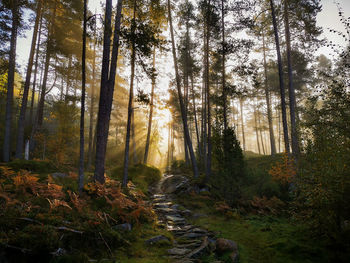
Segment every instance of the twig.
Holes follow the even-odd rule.
[[[61,230],[69,231],[74,233],[83,234],[83,232],[81,231],[76,230],[62,226],[60,227],[56,227],[56,229]]]
[[[100,235],[102,240],[103,240],[111,255],[112,257],[113,255],[113,254],[109,246],[103,237],[100,231],[99,233]]]
[[[26,221],[32,222],[42,225],[44,224],[42,223],[37,220],[36,220],[29,218],[24,217],[22,218],[18,218],[18,219]]]

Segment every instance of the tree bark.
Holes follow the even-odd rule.
[[[29,58],[26,74],[26,78],[24,86],[21,106],[17,129],[17,135],[16,154],[16,158],[23,159],[24,139],[25,118],[27,107],[28,97],[29,91],[30,81],[32,73],[32,69],[34,58],[35,49],[37,38],[40,19],[41,15],[42,5],[42,0],[39,0],[37,4],[35,24],[34,27],[32,40]]]
[[[285,91],[283,76],[282,60],[281,58],[280,45],[279,40],[277,23],[275,14],[275,10],[273,0],[270,0],[271,12],[275,38],[277,57],[278,62],[279,80],[280,86],[281,106],[282,114],[283,130],[284,138],[285,150],[288,154],[290,151],[289,143],[288,128],[286,112]]]
[[[18,0],[13,0],[12,5],[12,19],[11,38],[10,42],[9,65],[8,73],[7,92],[6,107],[5,124],[5,128],[3,150],[3,158],[4,162],[10,162],[11,140],[11,132],[13,108],[14,84],[15,73],[16,59],[16,45],[18,29],[19,24],[18,5]]]
[[[209,52],[210,30],[210,9],[211,1],[209,0],[208,3],[207,17],[206,20],[207,25],[206,46],[206,56],[205,54],[206,62],[206,85],[207,107],[207,114],[208,130],[207,143],[208,149],[206,167],[206,179],[208,182],[208,180],[211,175],[211,160],[212,158],[211,153],[212,149],[211,140],[211,118],[210,97],[210,84],[209,77],[210,79],[209,72]]]
[[[295,158],[297,159],[297,158],[299,154],[299,150],[298,133],[296,125],[296,116],[295,112],[296,106],[295,89],[293,85],[292,61],[291,56],[291,45],[289,25],[288,4],[288,0],[284,0],[284,13],[285,33],[286,43],[287,55],[288,77],[289,99],[290,117],[291,131],[292,151]]]
[[[239,100],[240,104],[240,109],[241,123],[242,129],[241,127],[242,131],[242,138],[243,150],[246,151],[245,133],[244,128],[244,123],[243,108],[243,100],[242,96]]]
[[[225,68],[226,52],[225,32],[225,13],[224,0],[221,0],[221,5],[222,25],[222,84],[223,104],[223,113],[224,129],[225,131],[228,127],[227,118],[227,103],[226,74]]]
[[[81,104],[80,125],[80,149],[79,170],[79,180],[78,182],[79,192],[81,192],[83,188],[84,180],[84,144],[85,140],[84,133],[84,128],[85,106],[86,84],[86,41],[87,19],[87,1],[89,0],[84,0],[83,31],[82,39],[83,37],[82,58],[82,85]]]
[[[111,25],[112,1],[110,0],[106,0],[106,5],[105,26],[104,33],[103,56],[102,67],[100,96],[98,117],[97,124],[97,132],[96,155],[94,179],[103,185],[105,181],[104,173],[105,159],[108,137],[110,117],[111,113],[116,73],[119,44],[120,25],[122,6],[122,0],[118,0],[117,5],[117,10],[115,18],[115,27],[113,41],[112,56],[109,64],[111,36],[112,32]]]
[[[177,60],[175,44],[173,28],[171,12],[171,7],[170,0],[167,1],[168,7],[168,16],[170,28],[172,47],[172,51],[174,63],[176,80],[176,84],[178,93],[180,107],[184,130],[186,139],[188,143],[188,146],[190,154],[193,172],[195,179],[199,176],[197,164],[194,153],[192,143],[190,138],[186,115],[185,112],[185,106],[183,100],[181,89],[180,76],[179,76]]]
[[[265,90],[265,94],[267,109],[267,113],[269,128],[270,141],[271,149],[271,155],[277,154],[276,153],[276,149],[274,132],[273,128],[272,115],[271,104],[269,91],[268,84],[267,70],[266,55],[265,42],[265,38],[264,31],[262,35],[263,39],[263,50],[264,70],[264,75]]]
[[[261,154],[261,151],[259,141],[258,125],[257,120],[257,112],[256,107],[257,107],[255,103],[254,108],[254,114],[255,130],[257,143],[258,149],[258,153]]]
[[[41,15],[40,21],[40,25],[38,39],[37,43],[36,52],[34,75],[34,79],[32,87],[31,103],[30,110],[30,123],[33,124],[33,115],[34,109],[35,93],[37,77],[38,69],[39,58],[40,48],[41,39],[42,29],[42,24],[43,16]],[[40,78],[39,81],[40,82]],[[40,83],[38,84],[40,85]]]
[[[150,141],[151,132],[152,124],[153,111],[154,99],[155,78],[155,59],[156,53],[155,48],[154,46],[153,55],[153,66],[152,85],[151,94],[150,109],[148,123],[147,135],[146,140],[145,150],[143,163],[146,164],[147,164],[148,156]]]
[[[122,186],[125,187],[127,186],[128,178],[129,156],[129,151],[130,137],[132,121],[133,107],[133,100],[134,94],[133,89],[135,70],[135,66],[136,46],[135,41],[136,40],[132,39],[131,62],[131,69],[130,84],[129,99],[128,106],[127,127],[126,138],[125,143],[124,164],[123,175],[123,179]],[[133,18],[131,26],[132,35],[134,35],[136,28],[136,20],[135,22],[136,14],[136,0],[134,1],[133,12]],[[134,137],[133,140],[134,142]]]
[[[48,37],[47,41],[46,54],[45,65],[43,79],[40,97],[39,106],[38,104],[37,121],[37,127],[41,127],[43,123],[45,100],[47,84],[48,74],[50,63],[50,61],[53,49],[52,44],[53,27],[55,22],[56,12],[56,2],[55,0],[53,14],[50,20],[49,27]]]
[[[93,63],[92,68],[93,72],[92,73],[92,77],[91,94],[90,105],[89,134],[88,153],[88,166],[87,164],[88,170],[91,166],[93,153],[93,141],[94,115],[95,94],[96,76],[96,55],[97,37],[94,42],[93,57]],[[95,25],[95,37],[96,35],[96,23]]]
[[[196,102],[195,98],[194,87],[193,73],[191,70],[191,86],[192,100],[193,106],[194,118],[196,134],[197,141],[197,145],[200,157],[202,154],[202,152],[200,142],[200,138],[198,125],[197,116]]]

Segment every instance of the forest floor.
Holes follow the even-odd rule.
[[[238,245],[239,262],[246,263],[330,262],[327,255],[328,251],[322,239],[316,239],[307,233],[305,226],[299,224],[282,214],[264,213],[258,210],[248,212],[226,207],[207,191],[185,191],[170,195],[168,190],[160,187],[167,177],[163,176],[161,181],[151,194],[141,195],[140,188],[146,194],[149,187],[161,178],[157,169],[140,165],[131,167],[129,171],[131,181],[135,184],[124,194],[112,186],[121,179],[120,167],[109,170],[110,182],[103,188],[90,183],[86,185],[83,196],[75,196],[77,177],[73,172],[62,178],[52,176],[48,162],[31,162],[12,162],[11,167],[1,166],[0,176],[1,192],[0,205],[5,207],[0,212],[0,262],[93,262],[138,263],[197,262],[205,263],[214,262],[231,262],[237,258],[234,250],[219,256],[212,244],[218,237],[233,241]],[[249,167],[262,169],[271,165],[271,156],[248,161]],[[188,181],[192,179],[179,174]],[[32,261],[28,261],[29,255]]]

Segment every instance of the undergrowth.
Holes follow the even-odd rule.
[[[87,178],[82,194],[77,194],[77,174],[70,172],[67,176],[57,178],[42,172],[47,168],[46,164],[31,162],[25,165],[32,171],[17,168],[12,162],[12,168],[7,166],[0,166],[0,252],[11,262],[88,262],[88,260],[95,260],[106,259],[106,262],[115,262],[115,259],[134,253],[134,244],[143,244],[143,239],[160,232],[155,226],[155,215],[151,208],[145,201],[147,199],[143,192],[130,183],[125,191],[121,189],[121,182],[107,177],[105,185],[100,185]],[[131,231],[122,230],[116,226],[124,223],[129,223],[133,226]],[[154,248],[153,254],[161,253],[165,249]],[[143,186],[154,181],[149,179]],[[37,168],[40,175],[34,173]],[[23,169],[23,164],[17,164]]]

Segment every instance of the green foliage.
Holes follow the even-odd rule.
[[[148,187],[153,184],[157,183],[161,178],[161,172],[157,168],[150,166],[142,164],[136,164],[138,165],[130,166],[128,169],[128,176],[129,180],[137,186],[145,193],[148,191]],[[123,175],[123,167],[118,167],[113,169],[112,169],[110,173],[111,178],[113,178],[117,180],[122,181]]]
[[[348,194],[350,191],[350,135],[349,131],[350,115],[350,95],[345,85],[340,82],[334,81],[327,87],[316,97],[310,98],[308,103],[307,118],[305,125],[308,131],[306,154],[304,159],[300,163],[300,170],[296,179],[295,192],[294,213],[295,217],[303,221],[319,236],[327,237],[330,243],[335,250],[340,252],[339,258],[333,259],[339,262],[344,260],[341,256],[344,250],[350,252],[350,244],[346,241],[350,240],[350,229],[348,225],[350,218],[350,198]]]
[[[0,249],[14,262],[22,262],[27,257],[26,253],[14,253],[11,249],[15,247],[23,251],[30,251],[31,255],[36,258],[36,262],[48,262],[53,258],[54,262],[64,260],[68,261],[78,258],[82,258],[82,262],[87,262],[86,259],[105,258],[111,257],[115,250],[121,247],[129,252],[130,241],[138,230],[123,233],[113,226],[121,223],[128,222],[132,223],[134,228],[144,223],[149,224],[153,222],[153,213],[143,199],[144,195],[136,189],[130,188],[127,195],[123,193],[118,182],[108,179],[104,186],[91,183],[85,186],[85,191],[79,195],[72,191],[77,188],[77,176],[74,172],[63,178],[57,178],[41,175],[39,181],[39,176],[26,170],[20,170],[16,172],[6,166],[0,166]],[[68,255],[62,259],[54,257],[50,254],[59,248],[64,249]]]
[[[13,161],[7,164],[7,165],[15,171],[23,170],[27,170],[36,173],[50,173],[55,171],[55,167],[54,166],[50,161],[36,160],[23,160],[17,159]]]
[[[215,174],[211,178],[209,183],[210,183],[212,193],[217,196],[224,199],[231,204],[235,203],[241,196],[241,187],[242,179],[244,176],[244,162],[242,150],[237,139],[233,128],[229,128],[221,133],[218,129],[214,129],[212,138],[213,152],[213,170]]]

